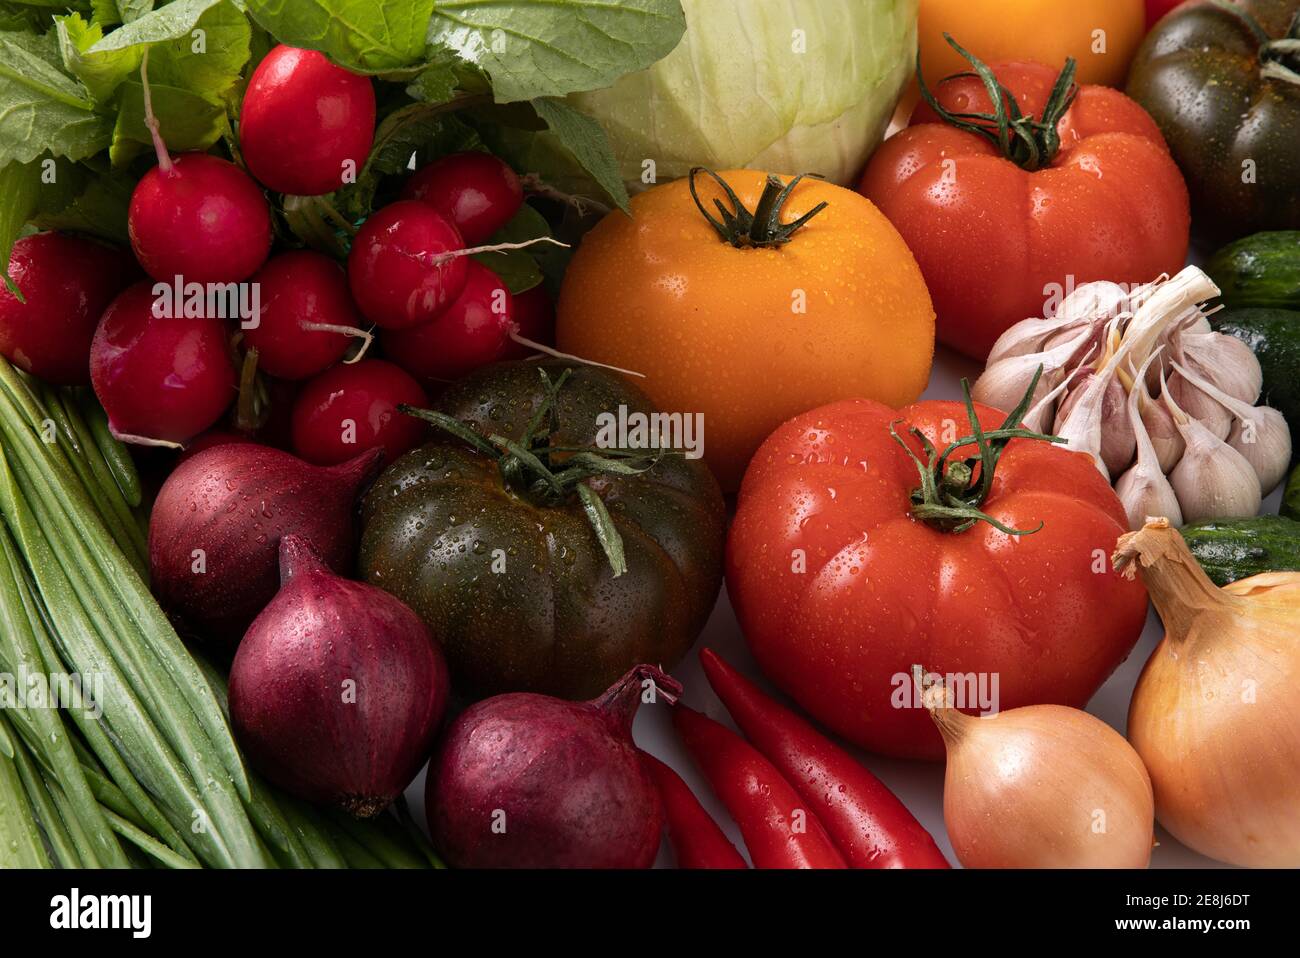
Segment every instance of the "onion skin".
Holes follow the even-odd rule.
[[[1300,660],[1297,625],[1300,620],[1300,573],[1266,573],[1242,579],[1219,590],[1204,574],[1176,531],[1159,519],[1120,539],[1117,563],[1140,568],[1167,632],[1149,659],[1136,686],[1128,718],[1128,736],[1151,772],[1159,823],[1184,845],[1218,861],[1245,867],[1300,867]]]
[[[341,571],[351,567],[355,537],[354,504],[362,488],[376,473],[382,453],[377,448],[335,467],[318,468],[282,451],[251,443],[215,445],[180,463],[162,486],[151,513],[149,535],[151,586],[155,596],[183,633],[195,634],[231,651],[247,628],[279,588],[277,551],[281,537],[289,533],[306,537],[330,567]],[[195,550],[202,550],[203,571],[195,571]]]
[[[426,625],[408,607],[381,589],[335,576],[304,539],[289,534],[280,541],[280,561],[283,586],[254,622],[240,645],[231,668],[229,694],[231,721],[237,740],[253,767],[289,792],[308,801],[331,805],[363,819],[379,814],[411,783],[428,756],[449,695],[449,675],[442,653]]]
[[[1102,721],[1078,709],[1055,705],[1032,705],[984,718],[974,718],[949,709],[938,720],[949,751],[944,792],[945,822],[953,848],[964,867],[973,868],[1146,868],[1153,845],[1154,810],[1151,783],[1138,755],[1121,736]]]
[[[533,693],[510,693],[483,700],[462,713],[448,729],[430,768],[426,791],[428,822],[436,846],[452,866],[469,868],[649,868],[659,849],[665,816],[654,782],[642,763],[631,736],[631,723],[646,678],[653,679],[665,701],[672,701],[682,687],[655,667],[635,666],[608,691],[591,702],[572,702]]]

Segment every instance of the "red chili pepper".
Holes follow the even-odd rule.
[[[754,866],[760,869],[847,868],[845,861],[816,817],[781,773],[744,739],[722,725],[678,703],[673,710],[673,720],[679,736],[738,825]]]
[[[642,752],[641,759],[654,781],[664,806],[669,836],[680,869],[745,869],[749,866],[721,829],[705,810],[687,784],[674,770],[648,753]]]
[[[766,695],[709,649],[703,649],[699,656],[707,679],[745,736],[791,782],[825,827],[851,868],[951,868],[932,837],[890,790],[846,751],[819,733],[810,723]]]

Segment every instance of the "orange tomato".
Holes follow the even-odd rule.
[[[924,77],[931,87],[949,75],[969,70],[969,64],[943,38],[945,32],[983,61],[1033,60],[1059,69],[1067,57],[1074,57],[1078,63],[1077,82],[1123,87],[1129,64],[1145,33],[1145,9],[1143,0],[920,0],[919,39]]]
[[[896,406],[915,400],[927,383],[934,347],[934,310],[916,261],[893,226],[870,201],[851,191],[813,179],[800,180],[777,215],[776,224],[789,224],[825,202],[826,206],[780,245],[737,247],[723,240],[693,201],[687,179],[658,186],[632,199],[632,217],[615,210],[585,236],[567,271],[557,310],[557,345],[570,354],[644,373],[638,384],[668,413],[704,413],[704,456],[725,491],[735,491],[752,454],[775,427],[805,410],[842,398],[870,398]],[[767,182],[766,173],[742,170],[720,173],[746,209],[755,210]],[[715,200],[731,205],[721,187],[703,173],[696,180],[700,202],[717,217]]]

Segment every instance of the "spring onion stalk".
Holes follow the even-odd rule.
[[[46,850],[22,781],[15,765],[15,744],[7,731],[7,723],[0,717],[0,868],[48,869],[53,866]]]
[[[83,393],[41,388],[0,360],[0,568],[0,669],[97,678],[101,716],[79,708],[29,708],[0,715],[0,863],[40,867],[168,867],[419,868],[442,865],[409,821],[347,822],[282,793],[245,771],[229,732],[224,676],[186,650],[145,586],[147,562],[138,478],[126,450],[108,432],[101,408]]]

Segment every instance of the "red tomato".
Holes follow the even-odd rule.
[[[874,401],[853,399],[812,410],[780,426],[759,449],[744,478],[726,552],[728,592],[755,658],[767,676],[816,718],[854,743],[887,755],[941,759],[944,747],[926,711],[911,705],[910,669],[918,664],[932,673],[982,676],[1002,710],[1039,702],[1082,707],[1131,650],[1143,629],[1147,608],[1145,589],[1112,571],[1109,558],[1117,540],[1128,528],[1124,508],[1088,457],[1038,440],[1012,439],[1002,454],[983,510],[1012,529],[1042,529],[1022,536],[1009,535],[982,521],[963,531],[944,531],[912,516],[912,493],[920,486],[918,468],[890,434],[891,422],[901,437],[913,425],[940,448],[972,431],[962,403],[928,400],[897,411]],[[984,431],[1001,426],[1005,413],[975,404]],[[918,442],[908,435],[909,448],[925,459]],[[966,699],[968,713],[985,709]],[[969,444],[954,459],[973,455]]]
[[[1047,166],[1032,172],[1003,157],[999,148],[982,136],[949,125],[923,103],[907,128],[885,142],[873,156],[858,187],[894,224],[915,254],[935,304],[939,340],[982,360],[998,336],[1016,321],[1043,315],[1047,303],[1074,286],[1097,280],[1139,284],[1182,268],[1187,254],[1190,219],[1187,189],[1153,120],[1133,100],[1108,87],[1084,85],[1057,125],[1061,147]],[[1058,72],[1033,63],[994,65],[993,73],[1026,115],[1042,116]],[[988,113],[992,102],[981,80],[967,75],[942,82],[936,95],[943,108],[954,113]]]

